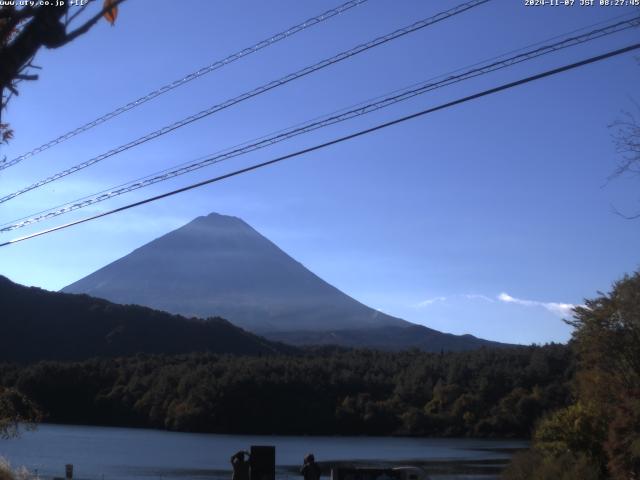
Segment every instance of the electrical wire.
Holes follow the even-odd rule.
[[[155,98],[218,69],[294,35],[308,28],[318,24],[363,3],[369,0],[351,0],[336,7],[276,34],[249,47],[245,48],[186,75],[151,92],[135,100],[117,108],[97,118],[19,156],[10,160],[0,160],[0,171],[15,165],[35,155],[112,119]]]
[[[0,203],[4,203],[18,196],[88,167],[129,149],[147,142],[165,134],[261,94],[339,62],[350,58],[361,53],[459,14],[488,2],[491,0],[471,0],[433,16],[426,18],[407,26],[338,54],[334,56],[268,83],[221,103],[210,107],[200,112],[173,123],[128,143],[115,148],[74,166],[0,198]]]
[[[94,220],[175,195],[268,166],[350,140],[414,119],[442,110],[538,80],[594,63],[635,50],[640,49],[640,42],[625,47],[533,75],[436,106],[405,116],[344,136],[273,159],[199,182],[136,202],[105,212],[60,225],[1,243],[0,247],[6,246]]]
[[[380,97],[368,103],[361,103],[356,108],[344,109],[337,113],[315,119],[278,132],[274,135],[262,137],[213,154],[160,171],[94,194],[6,223],[0,227],[0,232],[7,232],[105,201],[117,196],[137,190],[214,164],[264,148],[300,135],[363,115],[388,107],[394,104],[437,89],[499,70],[573,46],[597,39],[635,27],[640,21],[640,15],[633,18],[605,26],[577,36],[566,38],[560,41],[518,54],[501,60],[478,66],[457,75],[441,75],[444,79],[434,83],[432,79],[393,92],[387,97]],[[502,58],[503,55],[493,58]]]

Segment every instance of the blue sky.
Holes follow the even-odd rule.
[[[609,126],[639,99],[640,55],[627,55],[447,110],[284,163],[104,219],[0,249],[0,273],[20,283],[56,290],[200,215],[216,212],[241,217],[312,271],[360,301],[388,313],[447,332],[472,334],[495,340],[524,343],[568,340],[570,329],[561,320],[570,306],[609,289],[612,282],[639,267],[640,221],[628,221],[613,213],[613,207],[630,214],[640,210],[638,178],[607,179],[617,163]],[[0,206],[1,223],[242,142],[391,91],[631,11],[623,7],[525,7],[521,1],[494,0],[488,4],[375,49],[212,116]],[[103,23],[66,48],[39,53],[40,80],[23,85],[4,116],[17,135],[1,152],[10,159],[149,91],[340,3],[336,1],[195,1],[182,3],[166,0],[130,0],[122,6],[116,27]],[[458,4],[453,1],[371,0],[357,8],[222,69],[0,173],[0,193],[5,194],[174,121],[373,38]],[[0,236],[2,241],[264,160],[542,70],[632,43],[640,38],[640,30],[636,29],[421,96],[394,107],[127,195],[47,223]]]

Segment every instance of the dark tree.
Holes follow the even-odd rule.
[[[574,328],[571,345],[576,361],[576,371],[573,387],[576,396],[574,404],[550,414],[538,424],[533,436],[533,450],[515,457],[512,465],[505,474],[506,479],[554,480],[560,478],[595,478],[601,480],[627,480],[640,478],[640,356],[640,271],[615,283],[611,292],[586,301],[584,306],[574,309],[574,318],[570,323]]]
[[[28,429],[33,427],[41,418],[40,412],[33,402],[20,392],[13,388],[8,388],[0,386],[0,438],[8,438],[16,436],[18,434],[20,426],[26,427]]]
[[[87,0],[81,5],[70,7],[70,1],[51,2],[47,5],[18,7],[14,5],[0,5],[0,143],[9,141],[13,134],[8,124],[2,122],[2,114],[5,110],[9,101],[13,95],[18,95],[20,82],[37,80],[38,76],[34,71],[40,68],[32,63],[39,50],[43,47],[53,49],[62,47],[88,32],[103,16],[113,24],[117,14],[117,6],[125,0],[104,0],[102,8],[91,16],[86,15],[94,0]]]

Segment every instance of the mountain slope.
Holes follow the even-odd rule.
[[[162,353],[173,354],[193,352],[234,353],[250,355],[291,352],[293,348],[273,343],[243,330],[220,318],[214,318],[209,320],[189,319],[139,306],[122,306],[84,295],[75,295],[46,291],[38,288],[21,286],[0,275],[0,361],[72,360],[103,356],[121,356],[139,353]]]
[[[88,294],[122,304],[137,304],[177,314],[200,317],[220,316],[241,327],[272,339],[296,345],[329,344],[353,347],[371,347],[392,350],[419,348],[427,351],[465,350],[486,346],[493,347],[503,345],[466,335],[458,336],[440,332],[387,315],[366,306],[340,291],[308,270],[239,218],[216,214],[210,214],[156,239],[82,279],[64,288],[64,292]]]
[[[67,293],[84,293],[122,304],[138,304],[173,313],[199,317],[220,316],[242,327],[258,333],[295,330],[310,331],[351,328],[350,329],[410,325],[404,321],[381,313],[358,302],[318,277],[240,219],[216,214],[200,217],[186,225],[155,240],[63,289]]]

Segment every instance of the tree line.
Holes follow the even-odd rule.
[[[547,412],[570,404],[573,363],[569,349],[562,344],[509,349],[482,349],[466,352],[433,354],[419,351],[391,352],[322,348],[295,355],[238,356],[201,353],[182,355],[140,355],[110,359],[95,359],[77,362],[42,362],[26,365],[0,363],[0,385],[20,391],[35,403],[48,422],[145,427],[198,432],[273,434],[415,435],[498,437],[528,437],[537,420]]]

